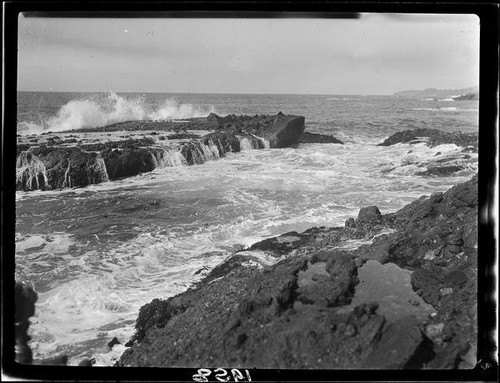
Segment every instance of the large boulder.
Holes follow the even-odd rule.
[[[305,118],[301,116],[293,116],[277,115],[274,119],[273,123],[264,129],[259,129],[258,134],[269,142],[271,147],[281,148],[290,146],[298,143],[299,138],[305,129]]]
[[[379,209],[375,206],[370,206],[360,209],[360,210],[358,214],[358,221],[379,221],[382,219],[382,215]]]

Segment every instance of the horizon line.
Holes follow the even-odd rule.
[[[381,93],[377,94],[373,93],[270,93],[248,92],[208,92],[164,91],[126,91],[104,90],[90,90],[80,91],[58,90],[17,90],[17,92],[60,93],[106,93],[110,92],[115,93],[131,93],[138,94],[136,93],[157,94],[194,94],[217,95],[281,95],[302,96],[306,95],[321,96],[332,96],[341,95],[360,96],[364,97],[371,96],[393,96],[400,92],[433,90],[444,91],[460,90],[474,88],[479,88],[479,85],[473,85],[468,87],[452,88],[443,89],[441,88],[432,88],[410,89],[399,90],[392,93]]]
[[[300,95],[311,95],[326,96],[345,95],[368,96],[389,96],[394,94],[372,94],[350,93],[269,93],[247,92],[193,92],[159,91],[119,91],[111,90],[79,91],[57,90],[17,90],[17,92],[29,92],[36,93],[34,92],[45,93],[106,93],[110,92],[115,93],[129,93],[168,94],[196,94],[219,95]]]

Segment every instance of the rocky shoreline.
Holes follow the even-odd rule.
[[[135,176],[158,168],[185,165],[195,165],[220,158],[231,152],[238,152],[244,149],[281,148],[307,143],[327,143],[344,144],[341,140],[329,135],[318,134],[305,131],[305,119],[301,116],[286,116],[280,112],[274,116],[261,115],[251,116],[240,116],[232,115],[220,117],[212,113],[208,117],[177,121],[132,121],[115,124],[104,127],[30,136],[19,136],[16,152],[16,191],[49,190],[86,186]],[[421,176],[450,175],[465,169],[464,161],[478,152],[478,134],[448,133],[433,129],[414,129],[395,133],[378,146],[386,146],[402,143],[412,144],[424,143],[432,147],[443,144],[454,144],[463,148],[460,153],[438,157],[418,167],[426,167],[416,174]]]
[[[136,333],[116,366],[170,366],[189,367],[205,365],[227,365],[236,367],[326,369],[378,368],[383,369],[424,368],[439,369],[472,368],[476,362],[477,318],[477,175],[469,181],[447,191],[420,198],[395,213],[382,215],[376,207],[363,208],[356,219],[350,218],[343,227],[310,229],[302,233],[291,232],[255,244],[249,248],[238,252],[213,270],[197,285],[185,292],[165,300],[156,299],[141,308],[136,324]],[[411,288],[435,310],[423,320],[410,315],[391,321],[379,312],[384,302],[375,300],[349,307],[357,293],[360,272],[366,262],[390,263],[411,271]],[[369,242],[352,247],[344,245],[360,240]]]
[[[357,217],[348,219],[343,227],[314,227],[302,233],[291,232],[256,243],[247,249],[235,252],[231,257],[208,273],[201,281],[187,291],[165,300],[157,299],[141,307],[136,323],[136,334],[125,344],[127,348],[115,366],[132,366],[192,367],[217,365],[241,368],[357,369],[468,369],[476,366],[478,255],[478,176],[445,192],[422,197],[396,212],[384,215],[374,206],[362,208]],[[408,302],[389,302],[395,298],[357,299],[363,288],[363,269],[369,264],[392,265],[391,273],[403,270],[409,275],[413,297],[408,296]],[[36,293],[22,283],[16,283],[16,326],[17,360],[23,363],[32,363],[28,332],[29,317],[33,315]],[[61,355],[54,359],[32,362],[38,364],[66,364],[67,357]],[[432,309],[418,315],[420,305],[426,305]],[[83,360],[80,365],[92,366],[92,360]],[[388,315],[388,310],[400,311],[397,316]],[[388,289],[394,288],[386,274]],[[109,348],[120,342],[113,338]],[[404,303],[411,311],[400,308]],[[384,278],[383,274],[376,274],[377,279]]]
[[[100,128],[44,134],[37,136],[18,136],[16,168],[16,190],[50,190],[71,187],[81,187],[138,175],[162,167],[199,164],[222,157],[229,152],[239,152],[246,146],[253,149],[290,147],[301,142],[314,142],[343,143],[333,137],[305,132],[304,116],[286,116],[280,112],[276,115],[239,116],[231,115],[222,117],[212,114],[205,118],[196,118],[179,121],[132,121],[115,124]],[[95,138],[99,133],[101,138]]]
[[[302,233],[292,232],[262,241],[235,253],[187,291],[165,300],[156,299],[141,308],[136,324],[136,333],[126,344],[127,349],[115,365],[120,366],[147,366],[192,367],[206,365],[230,366],[243,368],[358,369],[439,369],[472,368],[476,363],[477,319],[477,242],[478,186],[476,177],[447,191],[418,199],[397,212],[383,215],[376,206],[362,207],[357,218],[349,218],[343,227],[314,227]],[[24,137],[18,144],[18,190],[50,189],[81,186],[127,177],[156,169],[171,153],[158,143],[165,141],[177,143],[177,160],[184,165],[193,165],[241,150],[244,143],[254,149],[287,147],[310,142],[343,144],[334,137],[305,132],[304,117],[279,114],[275,116],[215,116],[181,122],[129,122],[92,130],[106,129],[104,142],[90,142],[73,132],[67,132],[63,139],[52,134],[40,138]],[[465,148],[455,156],[430,160],[421,175],[452,174],[463,169],[451,163],[459,157],[477,153],[477,135],[442,132],[431,128],[395,133],[379,146],[424,143],[429,146],[452,144]],[[398,276],[407,290],[397,301],[373,296],[360,301],[364,284],[370,283],[366,276],[369,269],[381,271],[384,265],[390,265]],[[19,299],[28,297],[16,336],[22,354],[18,357],[29,363],[31,359],[27,334],[28,319],[33,312],[36,295],[23,287],[19,287],[23,293],[16,297],[16,307],[23,307]],[[122,135],[119,139],[109,140],[109,132],[138,131],[149,131],[149,136]],[[386,314],[393,309],[399,315],[393,316]]]

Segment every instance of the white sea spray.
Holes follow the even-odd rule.
[[[18,121],[18,133],[23,135],[38,134],[49,131],[56,132],[86,128],[100,127],[119,122],[143,120],[164,120],[183,119],[197,117],[204,117],[216,110],[212,107],[207,108],[187,103],[180,103],[173,97],[164,100],[160,105],[153,107],[147,104],[144,97],[128,97],[111,92],[104,95],[93,95],[74,99],[62,105],[55,115],[47,117],[41,121]]]

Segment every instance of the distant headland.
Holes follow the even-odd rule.
[[[461,89],[439,89],[429,88],[422,90],[407,90],[401,91],[394,93],[394,96],[399,97],[409,98],[430,99],[436,100],[451,99],[456,101],[471,100],[475,100],[479,99],[479,87],[477,86]]]

